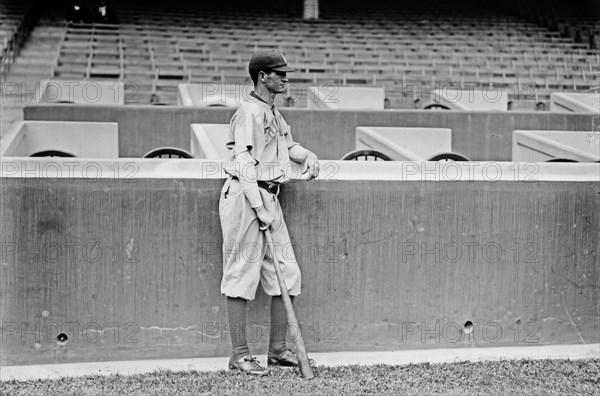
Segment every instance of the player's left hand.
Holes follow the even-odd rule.
[[[306,159],[304,162],[302,172],[304,174],[308,172],[308,176],[305,180],[311,180],[318,177],[319,173],[319,165],[317,156],[313,152],[308,152]]]

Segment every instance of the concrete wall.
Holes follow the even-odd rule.
[[[597,209],[598,181],[541,181],[544,177],[514,183],[506,173],[503,181],[469,180],[454,182],[437,182],[404,177],[403,163],[343,164],[346,170],[318,182],[298,182],[283,186],[281,201],[303,273],[303,293],[295,302],[309,351],[352,350],[383,350],[450,347],[558,344],[600,341],[598,323],[600,214]],[[98,162],[102,178],[82,177],[73,165],[74,172],[61,178],[23,178],[16,171],[25,163],[2,164],[3,175],[0,202],[2,210],[1,280],[2,344],[0,361],[2,365],[169,357],[226,356],[230,350],[226,324],[225,299],[218,293],[221,275],[221,231],[218,214],[218,198],[223,179],[203,173],[205,163],[195,160],[120,162],[121,177],[114,178],[114,161]],[[268,340],[268,299],[262,293],[249,305],[251,351],[263,354]],[[569,164],[540,164],[537,175],[563,172]],[[161,167],[170,171],[164,178],[147,177],[146,163],[156,175]],[[597,164],[581,164],[583,171],[597,180]],[[134,179],[122,177],[130,166],[138,166]],[[60,332],[69,337],[65,346],[55,340]],[[474,324],[471,334],[464,333],[467,320]],[[60,159],[43,159],[41,169]],[[362,175],[386,175],[362,179]],[[178,163],[189,168],[181,172]]]
[[[574,114],[554,114],[546,112],[517,112],[495,113],[452,111],[400,110],[370,111],[291,109],[279,109],[292,128],[294,138],[316,153],[320,158],[339,159],[354,148],[356,126],[417,127],[452,128],[452,149],[475,161],[510,161],[512,148],[512,131],[517,130],[569,130],[578,131],[595,130],[592,115]],[[234,110],[228,109],[204,109],[164,106],[81,106],[75,105],[63,106],[39,104],[25,107],[24,120],[56,120],[119,122],[119,152],[122,157],[140,157],[151,149],[162,146],[175,146],[190,151],[190,123],[228,124]]]

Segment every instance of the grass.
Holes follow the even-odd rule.
[[[53,380],[9,381],[0,383],[0,394],[5,395],[190,395],[208,394],[213,395],[267,394],[272,395],[323,394],[395,394],[452,395],[493,394],[546,395],[550,394],[579,395],[600,395],[600,359],[583,360],[532,360],[435,364],[418,364],[403,366],[380,365],[372,366],[342,366],[317,368],[315,379],[308,381],[299,377],[298,371],[287,368],[273,369],[269,377],[257,378],[238,372],[223,371],[215,372],[178,372],[164,371],[132,376],[90,376]]]

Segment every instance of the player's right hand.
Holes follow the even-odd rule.
[[[255,210],[260,223],[259,229],[264,230],[268,229],[274,220],[274,216],[267,211],[264,206],[259,206],[261,207],[255,208]]]
[[[319,166],[318,157],[312,152],[308,151],[307,157],[303,165],[302,173],[304,174],[308,172],[308,176],[305,180],[309,181],[318,177],[319,173]]]

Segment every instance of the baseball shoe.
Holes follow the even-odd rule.
[[[279,366],[294,367],[298,367],[298,362],[296,354],[287,348],[285,351],[278,356],[273,354],[270,351],[268,354],[268,366]],[[315,367],[316,363],[313,359],[309,359],[309,363],[311,367]]]
[[[229,369],[234,370],[239,370],[243,372],[251,375],[260,376],[265,376],[269,374],[269,370],[261,366],[256,358],[250,355],[246,355],[236,360],[231,357],[229,363]]]

